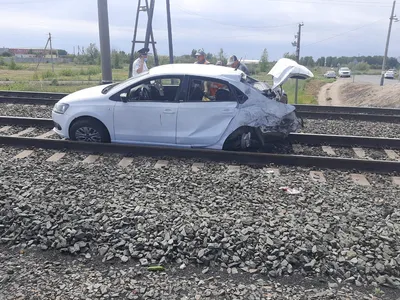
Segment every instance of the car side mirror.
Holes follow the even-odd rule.
[[[121,101],[125,103],[128,102],[128,97],[127,93],[121,93],[120,96]]]

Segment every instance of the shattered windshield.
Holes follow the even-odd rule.
[[[262,82],[255,79],[249,76],[245,76],[247,77],[242,77],[241,82],[251,86],[252,87],[262,92],[270,89],[271,88],[270,85],[266,82]]]
[[[122,87],[128,83],[132,82],[138,78],[142,77],[148,74],[149,73],[148,71],[140,74],[138,74],[133,77],[131,77],[121,82],[117,82],[109,85],[105,87],[102,91],[103,94],[107,94],[109,91],[114,89],[115,87],[120,86]]]

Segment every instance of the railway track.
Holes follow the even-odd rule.
[[[229,163],[235,163],[261,166],[270,164],[333,169],[351,170],[356,169],[360,171],[379,172],[400,172],[400,156],[396,150],[400,150],[400,139],[377,138],[350,136],[307,134],[290,134],[289,139],[294,146],[295,153],[297,145],[308,147],[318,147],[318,150],[313,149],[297,151],[304,154],[287,154],[268,153],[236,152],[199,149],[188,149],[168,147],[143,146],[120,144],[99,144],[53,139],[57,137],[51,129],[53,125],[51,119],[21,118],[13,117],[0,117],[0,124],[4,126],[0,128],[0,144],[4,146],[60,150],[81,151],[88,152],[129,154],[154,157],[169,157],[199,159]],[[380,149],[382,159],[372,159],[368,154],[368,149]],[[340,154],[343,147],[350,149],[354,153],[353,157],[344,157]],[[307,151],[310,155],[304,155]],[[317,151],[320,155],[314,155]],[[333,147],[338,147],[337,151]]]
[[[296,107],[298,116],[307,119],[355,120],[364,121],[384,122],[393,123],[400,123],[400,109],[379,108],[361,107],[339,107],[329,106],[307,105],[295,105]],[[24,104],[35,105],[53,105],[68,94],[62,93],[48,93],[30,92],[8,91],[0,91],[0,103]]]

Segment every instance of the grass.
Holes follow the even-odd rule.
[[[305,80],[298,80],[298,99],[297,104],[317,104],[319,89],[326,83],[333,82],[333,80],[324,78],[323,76],[316,73],[314,73],[316,77]],[[284,91],[287,93],[289,102],[290,103],[294,104],[295,96],[295,79],[289,79],[283,86]],[[261,73],[253,77],[261,81],[265,81],[272,84],[272,77],[266,73]]]
[[[95,81],[99,82],[101,79],[101,70],[100,66],[94,66],[70,64],[54,64],[54,72],[52,71],[52,67],[50,63],[40,64],[37,70],[36,68],[37,64],[22,63],[18,63],[15,70],[11,70],[9,65],[0,65],[0,81],[16,81],[47,80],[57,79],[59,81]],[[120,81],[124,80],[128,78],[128,65],[124,65],[122,69],[112,69],[113,80]]]
[[[38,82],[20,82],[16,83],[4,84],[0,85],[0,90],[7,90],[26,91],[49,92],[70,93],[87,88],[93,86],[97,85],[97,83],[93,82],[85,84],[63,85],[61,85],[54,79],[51,84],[47,83],[46,84]]]

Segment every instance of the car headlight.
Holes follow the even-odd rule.
[[[58,103],[54,106],[53,110],[55,113],[64,114],[68,108],[69,106],[69,104],[62,103]]]

